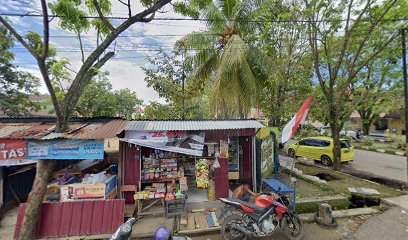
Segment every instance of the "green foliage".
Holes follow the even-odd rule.
[[[182,89],[182,85],[183,77],[185,80],[185,91],[184,95],[185,113],[185,119],[207,119],[211,118],[208,99],[209,91],[208,87],[201,90],[197,85],[197,81],[192,76],[192,71],[193,73],[191,62],[183,60],[180,56],[185,53],[181,50],[176,48],[170,55],[162,51],[159,52],[156,57],[150,58],[148,59],[151,65],[149,68],[142,68],[145,72],[146,75],[145,80],[150,88],[151,87],[159,93],[159,96],[165,99],[168,104],[161,104],[156,102],[152,102],[145,108],[145,119],[182,119],[183,94]]]
[[[262,67],[259,59],[263,54],[259,49],[248,43],[246,38],[255,31],[256,25],[253,20],[257,20],[257,14],[259,10],[259,1],[245,0],[222,0],[217,2],[209,1],[199,1],[193,0],[175,9],[186,15],[197,17],[197,13],[200,13],[200,17],[213,20],[214,21],[207,21],[207,31],[195,32],[183,38],[178,44],[187,50],[194,50],[195,52],[191,57],[192,65],[194,69],[193,77],[199,81],[198,86],[203,88],[206,85],[212,85],[212,89],[210,101],[212,111],[219,113],[225,117],[243,117],[257,101],[257,91],[259,84],[259,71]]]
[[[99,76],[97,80],[92,80],[89,85],[85,88],[83,93],[75,109],[76,113],[80,116],[85,117],[120,117],[128,119],[138,118],[137,111],[141,106],[143,102],[142,100],[138,99],[136,93],[131,91],[128,89],[124,89],[113,91],[112,86],[107,77],[107,73]]]
[[[305,40],[307,33],[303,23],[289,22],[290,20],[305,19],[305,14],[299,1],[266,1],[263,5],[262,19],[274,19],[283,21],[281,22],[260,22],[258,27],[263,30],[258,32],[253,41],[268,55],[271,60],[270,64],[265,64],[269,74],[263,82],[260,100],[260,106],[263,112],[273,125],[280,127],[285,121],[290,119],[298,110],[301,106],[311,95],[312,81],[312,63],[306,41]]]
[[[312,125],[308,124],[310,125],[305,126],[307,127],[302,128],[298,134],[296,134],[296,137],[299,139],[310,137],[320,136],[319,135],[319,133],[315,130],[314,130]]]
[[[358,75],[365,71],[367,66],[381,54],[394,37],[393,33],[398,29],[400,23],[395,23],[380,20],[387,18],[393,18],[393,10],[398,6],[397,1],[374,2],[367,0],[358,2],[321,0],[305,1],[308,20],[307,31],[314,64],[314,73],[318,81],[321,92],[319,104],[323,111],[326,119],[332,130],[332,134],[335,139],[334,156],[334,166],[336,170],[340,169],[340,148],[338,138],[339,133],[352,111],[353,107],[353,94],[351,88],[358,80]]]
[[[405,136],[401,135],[393,134],[388,134],[387,137],[389,137],[391,139],[392,143],[396,149],[401,150],[406,150],[406,145]]]
[[[29,111],[38,108],[39,106],[31,102],[27,95],[32,94],[36,94],[40,84],[39,79],[28,73],[18,70],[16,66],[11,63],[14,58],[13,54],[10,50],[14,44],[12,38],[6,29],[0,26],[0,112],[1,112],[9,116],[29,115]]]
[[[374,140],[372,138],[368,137],[364,137],[364,139],[362,141],[362,145],[365,146],[373,146],[374,142]]]

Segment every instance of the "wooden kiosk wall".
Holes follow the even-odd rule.
[[[245,137],[244,144],[243,143],[244,159],[242,169],[240,167],[240,178],[249,180],[252,184],[253,175],[252,151],[252,137],[255,136],[255,129],[242,129],[238,130],[215,130],[205,131],[205,142],[215,142],[219,143],[220,140],[227,140],[232,137]],[[141,155],[140,148],[132,144],[120,141],[119,177],[120,181],[119,185],[136,185],[138,188],[141,178],[140,166],[141,162]],[[216,198],[228,197],[229,193],[228,164],[228,160],[224,158],[219,159],[220,167],[215,169]],[[126,193],[125,191],[124,196],[127,205],[134,203],[133,194],[132,192]]]

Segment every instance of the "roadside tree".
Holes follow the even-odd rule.
[[[130,1],[126,2],[121,1],[125,6],[128,11],[128,18],[125,19],[116,26],[105,17],[111,13],[111,0],[89,0],[85,1],[57,0],[52,3],[47,4],[47,0],[41,0],[42,19],[43,29],[43,36],[33,32],[30,32],[25,36],[20,35],[17,30],[13,27],[8,19],[0,16],[0,21],[3,25],[27,50],[36,60],[44,82],[51,97],[57,120],[55,132],[62,132],[68,128],[67,120],[74,112],[77,104],[86,86],[98,73],[100,68],[110,59],[115,55],[114,51],[109,47],[120,34],[134,24],[140,22],[150,22],[154,17],[156,12],[172,0],[140,1],[145,9],[136,14],[132,14],[132,8]],[[81,41],[80,33],[85,32],[91,28],[102,34],[101,40],[98,36],[97,46],[89,55],[85,56],[82,46],[81,48],[83,63],[73,79],[63,99],[58,100],[50,75],[50,68],[53,62],[50,58],[52,51],[49,44],[50,34],[50,29],[49,24],[52,19],[49,15],[49,6],[51,9],[52,13],[58,16],[61,28],[71,31],[77,34],[80,41]],[[28,198],[20,235],[20,239],[34,239],[37,221],[41,208],[43,197],[45,193],[48,179],[55,164],[55,160],[48,160],[46,161],[38,161],[37,168],[37,173],[34,181],[32,190]],[[94,16],[91,19],[86,16]]]
[[[146,75],[145,79],[148,87],[151,87],[158,92],[159,96],[165,100],[167,104],[161,104],[157,102],[151,102],[146,106],[144,118],[149,119],[211,119],[209,99],[210,89],[207,85],[202,89],[197,80],[192,77],[193,71],[191,61],[185,60],[185,50],[175,46],[173,52],[169,54],[161,51],[154,57],[148,59],[150,66],[143,69]]]
[[[216,112],[217,115],[222,112],[223,117],[244,118],[252,106],[256,105],[259,86],[258,70],[263,67],[262,60],[263,53],[256,47],[248,42],[247,37],[255,32],[257,26],[256,22],[260,9],[260,3],[264,1],[244,0],[231,0],[209,1],[192,0],[187,4],[179,3],[175,9],[185,14],[197,18],[202,18],[207,19],[207,31],[194,32],[188,35],[178,42],[179,46],[188,51],[192,51],[191,56],[194,72],[192,77],[200,81],[196,85],[203,88],[210,83],[212,89],[210,101],[212,112]],[[232,114],[227,116],[226,112]]]
[[[259,22],[259,30],[255,36],[254,41],[262,51],[264,51],[269,58],[269,64],[264,65],[268,70],[268,74],[261,85],[259,104],[264,114],[274,126],[280,127],[297,112],[301,106],[311,95],[312,82],[311,80],[313,75],[312,68],[312,63],[307,38],[307,32],[304,23],[295,21],[304,18],[305,14],[300,1],[287,1],[266,1],[262,8],[262,21]],[[274,19],[277,21],[268,21],[268,19]]]
[[[18,70],[16,66],[10,63],[14,58],[14,54],[9,50],[14,46],[13,38],[7,31],[7,29],[0,25],[0,111],[1,113],[12,117],[24,115],[29,115],[30,110],[35,110],[38,106],[29,99],[28,94],[37,94],[37,89],[40,83],[39,79],[26,72]]]
[[[341,152],[339,134],[352,109],[352,96],[350,85],[355,82],[359,73],[369,64],[378,57],[398,35],[397,31],[387,31],[384,26],[384,22],[388,19],[390,10],[397,9],[398,5],[396,0],[380,2],[369,0],[362,1],[344,0],[340,1],[320,0],[305,0],[307,15],[307,23],[308,39],[313,59],[314,75],[318,82],[324,98],[321,104],[325,110],[334,141],[334,151],[333,168],[338,171],[341,167],[340,162]]]

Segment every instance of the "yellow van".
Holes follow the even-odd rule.
[[[288,155],[292,157],[298,156],[320,161],[327,166],[332,164],[333,154],[333,139],[329,137],[320,136],[318,137],[311,137],[302,139],[296,143],[289,146],[288,149]],[[349,140],[345,139],[340,139],[341,143],[341,162],[345,162],[354,161],[355,157],[353,148],[350,144]]]

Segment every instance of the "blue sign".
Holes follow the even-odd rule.
[[[60,140],[40,141],[28,141],[27,146],[27,159],[34,160],[46,160],[50,159],[69,160],[102,160],[104,157],[104,145],[103,141],[87,140],[68,140],[58,139]]]

